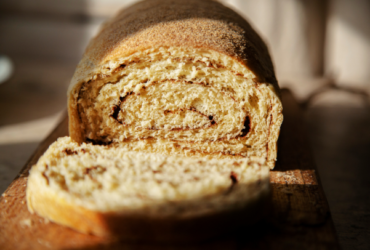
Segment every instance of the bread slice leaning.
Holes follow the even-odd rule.
[[[160,241],[196,240],[210,237],[228,230],[243,222],[252,223],[259,217],[267,204],[269,191],[269,168],[261,165],[259,159],[250,160],[244,159],[215,159],[175,157],[150,153],[128,152],[122,149],[104,146],[97,146],[83,143],[79,145],[68,137],[63,137],[53,143],[30,172],[27,189],[27,202],[29,210],[41,216],[84,233],[89,233],[101,236],[110,236],[128,239],[142,239]]]

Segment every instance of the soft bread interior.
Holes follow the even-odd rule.
[[[188,158],[136,152],[128,152],[122,149],[86,144],[79,145],[72,141],[69,137],[65,137],[52,144],[48,150],[31,170],[28,184],[27,195],[28,205],[31,211],[43,210],[36,208],[43,205],[32,201],[44,193],[48,193],[57,200],[62,199],[67,204],[103,213],[114,212],[122,212],[126,214],[139,214],[147,216],[194,216],[206,213],[235,209],[257,200],[268,193],[269,181],[269,171],[267,167],[261,165],[261,159],[248,160],[244,159],[226,160],[208,160],[204,158]],[[58,218],[49,218],[53,220],[58,222]],[[47,213],[44,217],[51,217]]]
[[[179,153],[187,155],[199,155],[210,154],[224,156],[239,156],[244,157],[257,156],[266,158],[268,166],[273,167],[276,156],[276,144],[279,128],[282,121],[282,109],[279,97],[270,83],[257,82],[256,76],[242,64],[223,54],[210,50],[175,47],[159,47],[136,53],[128,57],[108,61],[89,79],[79,82],[74,88],[75,107],[78,112],[80,130],[84,141],[89,141],[99,144],[118,144],[130,150],[142,150],[161,153]]]

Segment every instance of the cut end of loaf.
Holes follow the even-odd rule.
[[[74,104],[70,109],[70,121],[81,133],[70,132],[74,140],[108,145],[109,144],[118,145],[126,149],[162,153],[175,153],[190,156],[197,156],[211,155],[215,157],[264,157],[270,167],[274,166],[276,151],[274,144],[278,138],[275,131],[279,129],[282,120],[281,105],[279,98],[268,83],[256,83],[255,75],[240,63],[227,56],[214,51],[176,47],[159,48],[134,53],[126,58],[117,58],[106,63],[97,75],[76,85],[73,92]],[[73,134],[78,134],[82,138],[76,138]]]

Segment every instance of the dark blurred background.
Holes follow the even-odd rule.
[[[269,45],[281,87],[290,88],[301,105],[315,158],[332,213],[335,226],[343,249],[370,249],[370,100],[370,0],[224,0],[223,2],[233,8],[248,19]],[[66,108],[66,91],[75,68],[90,38],[97,32],[99,25],[121,8],[137,1],[129,0],[0,0],[0,193],[4,191],[43,138],[53,129]]]

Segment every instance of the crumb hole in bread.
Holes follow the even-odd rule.
[[[109,141],[97,140],[86,137],[86,142],[90,143],[94,145],[108,145],[112,143],[113,142]]]
[[[217,124],[216,123],[213,118],[213,116],[208,116],[208,118],[211,122],[211,125]]]
[[[121,110],[120,105],[125,101],[126,97],[127,97],[133,93],[134,92],[130,92],[124,96],[119,98],[120,100],[119,104],[112,107],[112,109],[113,113],[110,116],[114,119],[118,121],[118,115]]]
[[[246,116],[244,123],[244,128],[242,129],[240,137],[244,137],[249,133],[250,129],[250,120],[249,116]]]
[[[113,114],[112,112],[111,117],[115,119],[116,121],[118,116],[118,115],[120,111],[120,107],[117,105],[116,105],[112,107]]]

